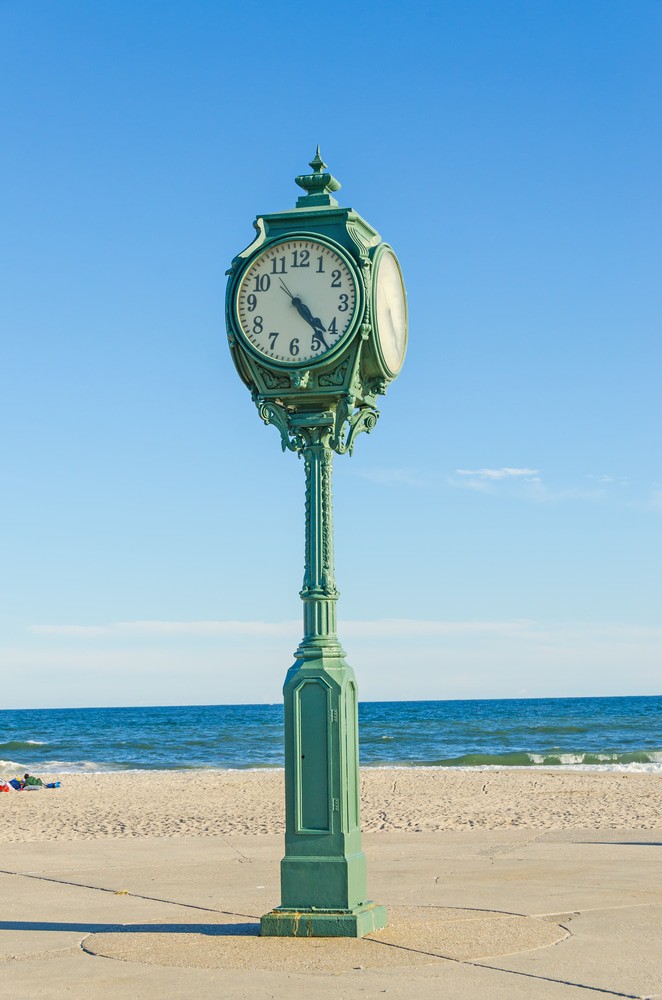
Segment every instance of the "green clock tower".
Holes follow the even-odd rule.
[[[374,429],[378,418],[377,400],[401,370],[407,346],[407,304],[401,271],[395,253],[354,209],[340,207],[333,195],[341,186],[327,170],[318,150],[310,165],[313,172],[295,179],[304,192],[292,210],[258,216],[254,224],[258,237],[232,261],[228,274],[226,322],[231,355],[263,421],[278,428],[282,447],[303,457],[305,470],[305,567],[302,591],[304,634],[284,683],[286,832],[285,855],[281,864],[281,904],[261,919],[261,934],[288,936],[361,936],[386,925],[386,908],[367,899],[365,858],[360,841],[357,684],[337,635],[331,486],[333,454],[352,453],[358,433]]]

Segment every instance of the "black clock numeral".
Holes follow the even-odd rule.
[[[257,303],[257,298],[254,293],[250,293],[247,297],[247,308],[249,312],[253,312],[256,307]]]
[[[253,334],[258,335],[263,332],[263,316],[255,315],[253,322]]]
[[[340,270],[335,269],[332,273],[332,277],[331,288],[338,288],[342,287],[341,284],[341,274]]]
[[[267,335],[272,343],[270,345],[272,352],[275,348],[276,341],[279,335],[279,332],[272,332]]]
[[[292,259],[293,257],[292,267],[308,267],[310,266],[309,262],[310,252],[304,249],[305,250],[296,250],[292,251]]]
[[[311,342],[311,351],[315,351],[319,350],[322,345],[320,340],[315,336],[313,336]]]
[[[268,290],[270,286],[270,276],[267,274],[260,275],[255,275],[254,278],[255,285],[254,292],[263,292]]]
[[[320,255],[321,256],[317,257],[318,265],[316,273],[324,273],[323,261],[323,257]]]
[[[289,351],[292,356],[297,356],[299,353],[299,338],[293,338],[290,343],[289,347]]]
[[[339,295],[340,304],[338,308],[338,312],[343,312],[347,311],[349,307],[348,302],[348,295],[344,293]]]
[[[279,258],[274,257],[272,260],[272,269],[271,274],[275,275],[280,274],[285,274],[286,271],[285,263],[286,259],[284,255]]]
[[[334,317],[331,322],[327,328],[327,332],[335,335],[338,333],[337,329],[336,318]]]

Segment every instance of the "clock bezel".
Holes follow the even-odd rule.
[[[241,340],[242,347],[261,363],[279,370],[302,370],[321,367],[331,359],[335,359],[348,345],[356,333],[365,312],[365,292],[362,277],[355,261],[343,246],[328,236],[312,231],[296,230],[264,241],[247,259],[244,265],[235,276],[230,294],[232,306],[231,317],[235,335]],[[355,307],[349,327],[334,346],[315,358],[299,361],[281,361],[261,352],[248,337],[244,331],[238,315],[238,294],[244,277],[256,260],[275,246],[301,240],[319,243],[338,255],[347,267],[355,286]]]
[[[376,249],[372,261],[372,272],[370,304],[376,359],[385,376],[391,379],[396,378],[402,369],[406,355],[408,346],[409,323],[407,293],[400,262],[393,248],[388,243],[381,243]],[[378,280],[379,269],[382,259],[387,252],[392,256],[397,266],[402,286],[405,317],[405,332],[404,347],[399,367],[395,370],[391,369],[387,363],[383,352],[378,320],[377,303]]]

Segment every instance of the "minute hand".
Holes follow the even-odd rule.
[[[325,328],[322,322],[319,318],[313,316],[309,308],[297,297],[292,297],[292,304],[301,316],[313,329],[317,337],[325,347],[327,346],[323,336],[325,332]]]

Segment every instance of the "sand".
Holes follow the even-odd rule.
[[[483,771],[414,768],[410,769],[363,769],[361,775],[362,797],[362,827],[365,832],[419,832],[520,829],[543,830],[586,829],[652,830],[662,826],[662,774],[518,769]],[[0,794],[0,843],[64,840],[68,841],[146,837],[213,837],[232,834],[262,835],[284,832],[282,769],[247,771],[170,771],[48,775],[49,780],[61,779],[61,789]]]

